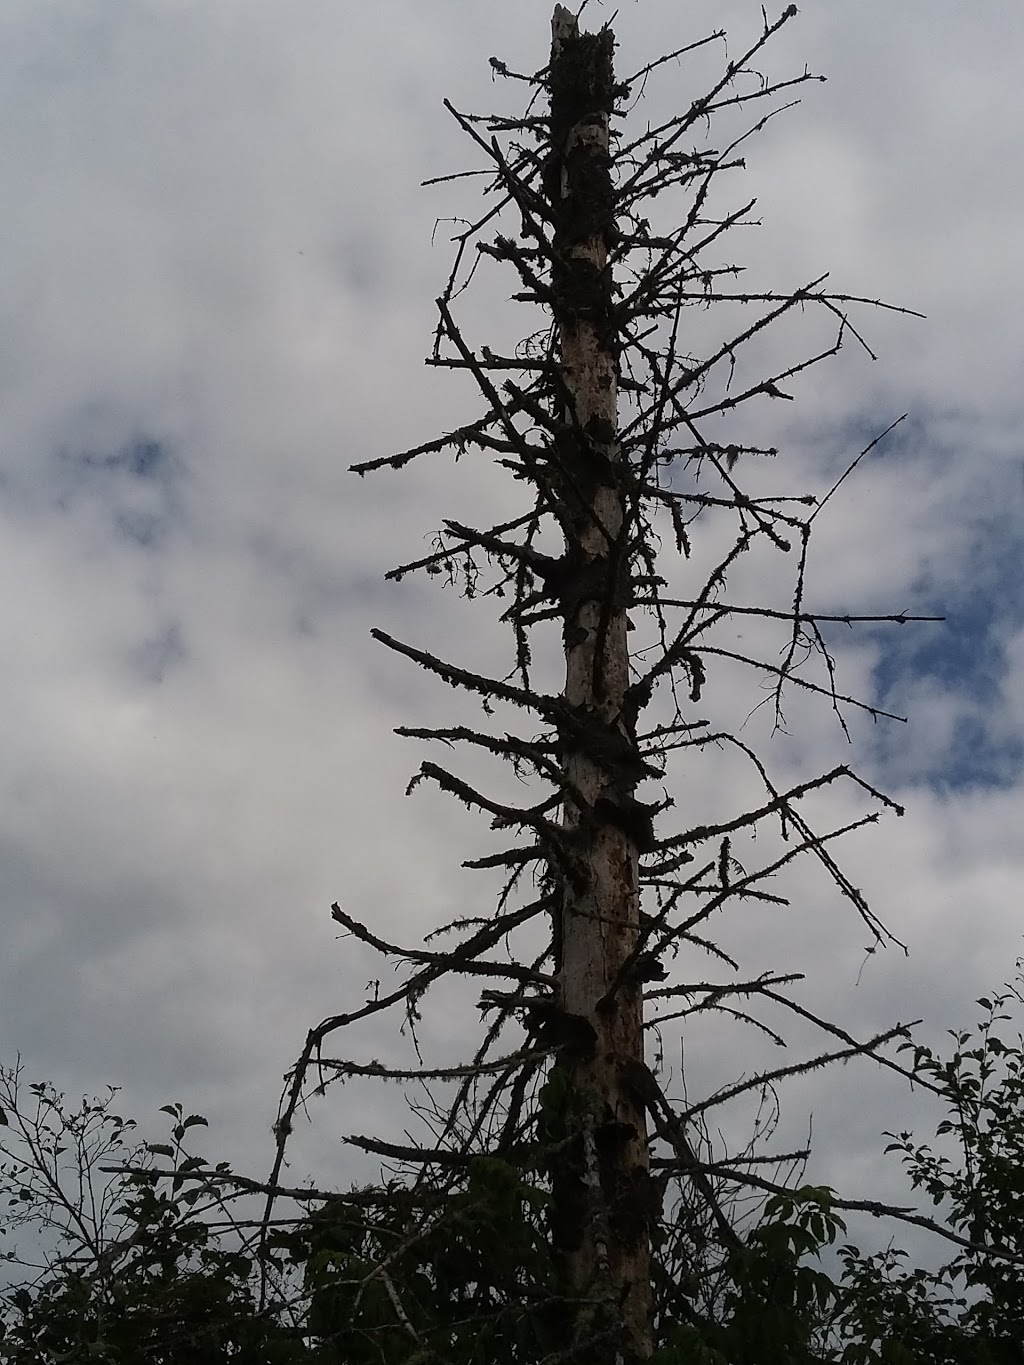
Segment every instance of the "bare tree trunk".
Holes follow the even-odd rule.
[[[790,292],[736,293],[727,282],[740,268],[719,254],[729,228],[750,222],[751,203],[712,219],[704,206],[715,176],[739,166],[734,150],[771,117],[763,100],[814,78],[810,72],[772,83],[759,75],[759,54],[797,9],[789,6],[680,114],[612,145],[609,124],[633,99],[614,79],[612,32],[581,33],[573,13],[555,6],[549,67],[524,76],[492,57],[491,72],[529,87],[529,112],[517,119],[450,112],[489,164],[487,191],[500,197],[460,226],[429,365],[468,372],[485,402],[483,416],[412,448],[353,466],[361,475],[446,451],[499,464],[519,484],[508,520],[481,529],[447,518],[429,552],[391,570],[394,580],[421,571],[494,595],[515,642],[514,671],[491,678],[375,630],[376,639],[483,707],[478,725],[400,727],[399,734],[496,757],[528,781],[526,806],[499,800],[439,763],[424,761],[409,788],[426,781],[489,818],[500,845],[464,866],[503,871],[496,911],[443,925],[446,948],[396,945],[335,904],[334,920],[404,974],[399,984],[311,1029],[282,1101],[272,1188],[277,1186],[294,1117],[310,1088],[351,1076],[440,1082],[453,1089],[425,1141],[402,1144],[353,1133],[348,1145],[407,1165],[408,1174],[358,1226],[369,1270],[342,1290],[337,1318],[360,1355],[415,1338],[417,1355],[638,1365],[671,1341],[674,1327],[719,1323],[745,1233],[744,1192],[781,1192],[805,1152],[774,1154],[761,1122],[736,1161],[714,1159],[701,1127],[711,1106],[742,1105],[753,1092],[855,1052],[879,1060],[899,1026],[863,1042],[788,997],[800,973],[746,970],[720,950],[706,921],[739,904],[787,905],[777,874],[797,855],[817,857],[880,944],[887,934],[831,854],[831,840],[896,805],[845,766],[783,788],[747,743],[695,716],[709,668],[728,660],[773,677],[777,720],[790,685],[878,717],[887,713],[839,694],[823,624],[913,617],[821,617],[805,609],[807,546],[820,503],[810,496],[746,492],[746,466],[777,454],[774,445],[720,443],[718,421],[792,396],[781,388],[840,349],[851,296],[821,292],[819,280]],[[671,1097],[644,1057],[644,983],[652,980],[650,1025],[720,1010],[781,1042],[776,1016],[788,1008],[823,1031],[826,1049],[777,1069],[755,1069],[696,1104]],[[487,1027],[464,1066],[402,1068],[321,1053],[328,1036],[393,1008],[413,1027],[428,988],[458,978],[516,987],[479,993]],[[724,744],[750,762],[758,794],[725,822],[654,831],[655,807],[637,799],[649,777],[700,783],[700,767]],[[509,356],[470,344],[452,310],[484,255],[514,272],[532,331]],[[835,337],[745,386],[732,386],[738,355],[785,314],[824,307]],[[739,555],[784,555],[797,547],[792,604],[731,605],[726,582]],[[676,598],[658,569],[659,536],[670,529],[677,557],[689,559],[693,537],[729,547]],[[803,799],[836,782],[854,783],[873,808],[852,824],[818,831]],[[532,675],[532,640],[562,622],[566,672],[561,696],[538,690]],[[751,615],[783,632],[780,652],[750,659],[713,633]],[[756,101],[756,122],[716,150],[699,142],[706,119]],[[724,304],[723,329],[694,357],[686,310]],[[712,964],[706,980],[680,979],[667,965],[682,947]],[[650,634],[643,656],[628,651],[631,612]],[[777,821],[787,848],[753,846],[758,831]],[[657,692],[663,724],[637,726]],[[653,236],[648,216],[654,198],[668,232]],[[630,77],[634,87],[670,59],[662,56]],[[549,553],[548,533],[561,534],[561,554]],[[734,837],[746,842],[742,865],[732,851]],[[553,934],[538,954],[537,925]],[[508,1245],[488,1245],[499,1224]],[[549,97],[550,123],[535,110]]]
[[[557,5],[552,22],[551,137],[548,189],[554,220],[553,307],[565,391],[555,400],[563,430],[555,445],[561,475],[565,573],[561,603],[566,661],[565,699],[585,729],[563,739],[563,764],[569,792],[566,816],[580,875],[567,885],[560,913],[559,1001],[567,1015],[586,1019],[594,1030],[593,1048],[570,1055],[580,1128],[570,1168],[555,1179],[556,1232],[570,1290],[603,1299],[626,1319],[626,1351],[638,1359],[652,1351],[648,1216],[650,1197],[644,1108],[628,1084],[630,1065],[643,1060],[642,987],[628,976],[639,933],[638,852],[637,760],[635,733],[629,719],[628,605],[630,598],[630,554],[626,497],[617,438],[618,351],[608,256],[615,229],[608,130],[614,95],[611,31],[582,35],[569,11]],[[577,1333],[601,1328],[592,1311]]]

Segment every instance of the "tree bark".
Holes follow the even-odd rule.
[[[559,4],[552,21],[550,158],[545,182],[554,222],[552,286],[563,390],[553,398],[561,433],[554,438],[552,455],[565,539],[561,610],[566,662],[564,698],[585,726],[586,739],[563,737],[562,759],[568,788],[564,819],[580,875],[566,882],[556,937],[561,1009],[593,1026],[593,1047],[568,1051],[565,1063],[573,1078],[575,1145],[553,1179],[555,1240],[570,1292],[592,1301],[576,1325],[576,1339],[610,1330],[604,1310],[622,1317],[623,1333],[612,1332],[594,1359],[646,1359],[652,1351],[649,1227],[652,1204],[643,1100],[628,1082],[644,1055],[642,985],[628,976],[639,933],[638,859],[647,817],[634,798],[639,758],[629,704],[628,609],[631,579],[628,512],[617,437],[618,343],[609,256],[615,233],[609,130],[614,98],[613,37],[609,30],[582,35],[571,13]]]

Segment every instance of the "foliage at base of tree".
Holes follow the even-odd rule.
[[[0,1319],[0,1360],[17,1365],[89,1362],[102,1365],[184,1365],[232,1361],[242,1365],[268,1365],[305,1358],[298,1334],[278,1303],[268,1311],[259,1310],[260,1285],[252,1257],[228,1220],[215,1217],[227,1207],[217,1189],[189,1178],[199,1171],[210,1173],[208,1162],[186,1150],[188,1131],[207,1125],[203,1116],[185,1114],[181,1104],[163,1107],[171,1119],[171,1142],[139,1144],[128,1141],[135,1124],[114,1112],[115,1091],[72,1108],[53,1087],[41,1082],[23,1086],[20,1066],[0,1069],[0,1229],[14,1283],[4,1294]],[[165,1179],[155,1174],[155,1158],[168,1160],[173,1170]]]
[[[187,1151],[187,1134],[206,1122],[170,1104],[171,1142],[140,1144],[128,1140],[135,1125],[113,1112],[114,1094],[72,1108],[46,1084],[23,1085],[18,1067],[0,1072],[0,1229],[13,1279],[0,1304],[0,1361],[21,1365],[85,1362],[101,1365],[176,1365],[180,1362],[351,1365],[549,1365],[587,1357],[566,1335],[571,1306],[560,1297],[548,1226],[550,1199],[542,1173],[533,1180],[502,1160],[481,1158],[431,1192],[392,1185],[314,1200],[314,1210],[282,1223],[266,1238],[234,1209],[257,1186]],[[767,1198],[756,1219],[737,1227],[737,1241],[724,1264],[693,1266],[657,1323],[657,1365],[1018,1365],[1024,1330],[1024,1042],[1017,1029],[1023,1000],[1020,977],[1005,992],[979,1002],[986,1014],[974,1031],[953,1031],[949,1056],[909,1041],[914,1073],[945,1109],[931,1143],[906,1132],[887,1135],[929,1217],[955,1253],[944,1263],[920,1268],[894,1244],[873,1253],[840,1245],[838,1272],[825,1271],[821,1255],[845,1235],[844,1200],[825,1187],[804,1186]],[[698,1285],[714,1272],[713,1313],[697,1312]],[[601,1304],[594,1304],[594,1340],[601,1338]],[[34,1265],[27,1262],[26,1244],[39,1250]]]
[[[950,1232],[962,1240],[955,1257],[935,1269],[911,1268],[906,1253],[893,1247],[865,1257],[854,1246],[843,1249],[843,1302],[837,1325],[845,1341],[840,1358],[845,1365],[1007,1365],[1024,1360],[1024,1045],[1019,1029],[1023,979],[1019,962],[1016,976],[1002,993],[977,1001],[985,1014],[974,1030],[950,1030],[954,1050],[946,1057],[923,1045],[907,1042],[916,1076],[938,1096],[948,1112],[935,1129],[936,1145],[918,1142],[910,1131],[891,1135],[887,1151],[899,1153],[914,1190],[927,1197]],[[1012,1037],[1005,1038],[1003,1025],[1011,1025]]]

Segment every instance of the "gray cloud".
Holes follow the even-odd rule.
[[[356,481],[346,466],[447,430],[478,411],[469,387],[422,366],[450,253],[439,218],[467,213],[473,182],[419,191],[418,180],[476,164],[439,104],[513,106],[485,65],[492,53],[525,70],[545,60],[548,4],[387,3],[361,7],[131,3],[90,9],[68,0],[7,5],[0,68],[0,142],[5,194],[0,248],[0,573],[6,586],[0,636],[0,846],[5,870],[2,1035],[32,1071],[79,1090],[119,1080],[142,1115],[178,1096],[215,1118],[229,1146],[253,1166],[264,1160],[277,1087],[309,1024],[363,997],[374,963],[332,934],[331,900],[404,938],[486,905],[490,888],[457,867],[488,836],[459,809],[401,791],[420,754],[391,736],[391,726],[458,714],[462,703],[369,643],[370,624],[504,673],[508,659],[488,609],[410,582],[384,587],[382,570],[421,553],[443,514],[484,522],[510,496],[501,478],[473,459]],[[769,59],[774,74],[808,64],[830,76],[749,147],[750,174],[736,192],[760,194],[765,227],[738,240],[755,277],[795,285],[831,268],[833,284],[927,311],[927,323],[881,314],[862,319],[877,362],[849,341],[836,365],[797,384],[798,412],[762,414],[779,455],[763,478],[824,493],[865,443],[908,408],[914,417],[865,461],[820,519],[810,592],[817,610],[945,610],[949,625],[831,636],[847,688],[911,717],[909,727],[853,721],[851,750],[825,707],[793,706],[788,733],[773,736],[763,710],[747,723],[784,775],[851,759],[907,806],[907,815],[850,840],[845,864],[913,953],[864,956],[867,939],[811,868],[792,877],[793,909],[776,920],[725,926],[768,965],[806,969],[810,1000],[842,1000],[849,1022],[864,1031],[923,1014],[935,1030],[970,1019],[973,997],[1007,973],[1018,948],[1024,631],[1019,589],[1021,188],[1014,176],[1023,34],[1008,3],[976,12],[945,0],[809,4]],[[761,23],[758,5],[642,0],[618,19],[622,71],[721,22],[734,26],[730,52]],[[833,1170],[856,1177],[902,1097],[865,1079],[854,1125],[844,1083],[803,1093]],[[398,1100],[355,1089],[305,1136],[296,1161],[339,1163],[333,1134],[384,1122]],[[681,817],[749,794],[749,773],[720,759],[674,777]],[[485,273],[463,316],[492,346],[520,325],[506,282]],[[762,696],[756,680],[724,669],[708,702],[712,718],[745,716]],[[739,1070],[727,1031],[688,1042],[687,1065],[719,1081]],[[651,116],[693,97],[698,63],[669,68],[650,84]],[[448,1000],[424,1025],[440,1052],[460,1044],[473,1009]],[[788,594],[790,565],[780,558],[737,577],[736,592]],[[818,803],[822,820],[851,817],[853,794],[836,791]],[[364,1037],[368,1056],[407,1044],[384,1033]]]

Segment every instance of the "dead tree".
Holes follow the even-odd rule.
[[[627,116],[662,57],[624,81],[615,80],[612,31],[581,32],[572,13],[555,6],[550,62],[536,75],[519,75],[492,57],[493,71],[533,93],[523,117],[474,117],[447,106],[485,160],[492,204],[460,234],[429,364],[468,372],[485,404],[482,416],[415,448],[355,466],[360,475],[449,452],[502,466],[519,503],[505,521],[483,529],[447,520],[430,553],[395,568],[392,579],[423,571],[502,601],[516,656],[509,678],[488,677],[377,630],[377,641],[483,706],[483,722],[398,732],[491,755],[527,778],[534,799],[518,807],[496,799],[452,770],[427,760],[413,781],[433,783],[514,836],[467,866],[503,869],[506,881],[493,916],[449,925],[445,949],[394,945],[336,906],[333,917],[346,931],[407,970],[399,986],[313,1028],[283,1096],[275,1185],[296,1111],[307,1091],[352,1075],[447,1083],[452,1089],[432,1142],[399,1144],[356,1134],[346,1140],[411,1172],[396,1193],[395,1218],[367,1280],[385,1284],[394,1313],[386,1327],[442,1359],[452,1343],[396,1271],[403,1257],[430,1246],[446,1205],[481,1158],[495,1158],[551,1196],[546,1232],[557,1271],[562,1337],[535,1358],[613,1360],[649,1358],[670,1318],[697,1320],[713,1294],[713,1272],[743,1235],[734,1199],[779,1187],[771,1170],[804,1154],[764,1152],[761,1142],[717,1159],[704,1137],[707,1113],[834,1058],[879,1052],[899,1028],[862,1040],[808,1011],[790,994],[798,975],[747,971],[715,942],[711,924],[724,908],[786,903],[777,878],[801,854],[817,859],[878,942],[887,935],[830,851],[842,828],[817,828],[807,810],[815,792],[841,781],[857,786],[869,807],[846,828],[872,822],[891,803],[845,765],[784,788],[738,733],[709,726],[695,711],[720,668],[741,666],[769,679],[778,716],[788,687],[824,698],[838,713],[862,704],[838,692],[827,635],[831,622],[889,619],[816,614],[805,605],[806,548],[823,499],[748,490],[749,475],[778,452],[744,434],[808,370],[856,338],[850,309],[878,301],[827,292],[821,279],[786,292],[740,292],[729,286],[739,269],[718,255],[727,233],[750,220],[751,202],[717,216],[710,208],[713,185],[741,166],[740,145],[779,110],[778,96],[814,77],[755,81],[754,61],[796,8],[790,5],[700,99],[661,125],[632,134]],[[761,1005],[794,1016],[825,1034],[825,1047],[781,1069],[759,1069],[699,1102],[672,1099],[649,1040],[658,1028],[716,1009],[779,1037],[757,1014]],[[326,1040],[346,1025],[396,1007],[415,1017],[430,986],[459,977],[487,981],[479,1003],[487,1023],[476,1051],[462,1066],[405,1070],[322,1054]],[[761,791],[746,810],[679,829],[665,826],[675,762],[690,769],[723,748],[743,756]],[[526,340],[509,356],[470,342],[455,317],[457,298],[482,260],[512,270],[518,300],[538,316]],[[782,318],[817,309],[833,326],[827,342],[753,377],[743,359]],[[726,595],[740,563],[759,553],[795,561],[789,604],[736,602]],[[742,617],[783,631],[781,655],[746,654],[719,632]],[[751,109],[754,118],[720,150],[701,141],[718,115]],[[515,1287],[500,1302],[474,1287],[475,1323],[516,1318]],[[564,656],[564,686],[556,693],[536,689],[533,668],[557,650]],[[540,955],[499,954],[541,924],[550,926]],[[665,539],[682,567],[682,596],[658,552]],[[767,835],[738,862],[735,842],[774,827]],[[713,342],[703,318],[720,309],[726,322]],[[725,419],[742,424],[723,440]]]

